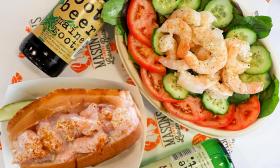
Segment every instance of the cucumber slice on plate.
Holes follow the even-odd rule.
[[[187,7],[191,8],[195,10],[199,8],[201,3],[201,0],[182,0],[178,7],[179,8],[183,8]]]
[[[181,100],[185,99],[188,95],[188,91],[182,87],[177,84],[178,77],[177,77],[175,73],[170,73],[166,75],[165,75],[163,79],[163,85],[165,90],[175,99]]]
[[[173,10],[175,10],[178,6],[180,4],[181,0],[152,0],[152,3],[156,11],[162,15],[167,15],[173,12]]]
[[[158,28],[154,30],[152,37],[152,45],[154,50],[156,54],[160,55],[164,55],[165,54],[161,52],[159,48],[159,41],[160,39],[163,35],[159,30]]]
[[[24,107],[32,102],[33,101],[23,101],[21,102],[20,102],[9,104],[5,106],[0,109],[0,120],[1,122],[4,121],[11,119],[18,111]]]
[[[202,97],[202,102],[205,108],[210,111],[216,114],[220,114],[221,115],[227,113],[229,107],[229,103],[227,99],[217,99],[213,98],[206,92],[205,91]]]
[[[233,6],[229,0],[211,0],[206,6],[204,10],[209,11],[215,16],[217,20],[214,22],[214,26],[218,27],[219,28],[223,28],[225,27],[232,21],[233,17]]]
[[[226,38],[235,38],[245,41],[249,42],[250,44],[251,45],[256,42],[257,38],[257,34],[252,30],[248,28],[242,27],[244,28],[240,27],[242,28],[235,28],[231,30],[227,33]]]
[[[250,63],[250,68],[246,70],[246,73],[251,74],[261,74],[269,71],[272,66],[272,60],[270,54],[270,52],[264,47],[260,45],[255,45],[257,46],[251,46],[251,48],[250,50],[252,54],[252,59]]]
[[[266,73],[254,75],[243,73],[245,74],[241,74],[240,77],[241,80],[246,83],[255,82],[262,82],[264,86],[262,87],[264,87],[263,90],[264,90],[270,85],[271,81],[271,77],[269,73]]]

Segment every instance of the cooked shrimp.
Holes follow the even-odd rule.
[[[40,138],[41,142],[42,142],[44,147],[46,148],[51,152],[58,152],[62,150],[63,144],[63,140],[58,133],[54,132],[50,122],[46,120],[43,120],[42,122],[41,120],[37,127],[37,133]]]
[[[227,50],[225,41],[221,30],[217,29],[212,30],[207,28],[201,27],[197,27],[199,28],[193,28],[193,32],[196,40],[204,49],[208,50],[211,54],[210,58],[209,58],[205,60],[199,60],[198,57],[191,52],[190,51],[185,55],[184,59],[191,68],[196,72],[200,74],[214,74],[220,70],[225,66],[227,59]]]
[[[223,73],[223,82],[232,90],[237,93],[242,94],[253,94],[261,92],[263,89],[263,83],[259,82],[254,82],[246,83],[242,82],[240,78],[239,79],[239,74],[235,73],[237,72],[232,71],[229,69],[225,69]]]
[[[177,36],[173,38],[180,40],[178,42],[177,54],[176,52],[176,54],[178,58],[183,58],[187,52],[190,48],[190,44],[192,36],[192,31],[188,24],[181,19],[177,18],[173,19],[167,19],[159,29],[159,31],[165,34],[168,33],[173,36]]]
[[[228,97],[233,95],[233,91],[224,84],[222,83],[217,82],[216,84],[210,87],[205,91],[208,92],[210,96],[216,99],[227,99]]]
[[[172,34],[166,34],[168,35],[163,35],[159,40],[159,50],[164,53],[168,51],[175,50],[177,49],[175,49],[177,45],[175,39],[174,39]]]
[[[186,7],[184,8],[178,9],[172,13],[172,14],[168,19],[180,18],[181,19],[187,23],[191,26],[200,26],[201,22],[201,18],[200,13],[190,8]]]
[[[211,12],[207,11],[204,11],[200,12],[201,19],[200,26],[204,27],[208,27],[211,28],[214,21],[216,21],[216,18]]]
[[[97,151],[100,151],[105,144],[109,141],[107,134],[101,131],[98,132],[98,133],[91,137],[84,137],[78,138],[74,141],[72,147],[74,152],[75,151],[77,153],[89,153]]]
[[[159,62],[166,67],[170,69],[177,70],[186,70],[190,69],[190,68],[187,63],[183,60],[178,60],[165,57],[160,57]]]
[[[184,70],[188,70],[189,68],[189,67],[184,60],[178,60],[176,57],[177,44],[176,40],[171,36],[173,35],[163,35],[160,39],[159,43],[159,47],[161,52],[165,52],[166,53],[166,57],[163,57],[163,56],[159,58],[159,62],[166,67],[170,69],[177,70],[181,69]]]
[[[191,51],[196,55],[198,59],[203,61],[209,59],[211,57],[211,53],[209,51],[202,47],[198,45],[194,45],[191,47]]]
[[[23,163],[27,161],[29,161],[33,159],[39,159],[44,157],[48,154],[47,153],[43,148],[43,145],[40,140],[39,136],[34,132],[30,130],[27,130],[24,132],[18,137],[16,142],[13,142],[14,148],[14,162],[19,163]]]
[[[215,76],[205,75],[201,75],[195,76],[190,73],[186,71],[180,71],[179,73],[178,84],[180,85],[187,90],[194,93],[202,93],[207,89],[214,85],[219,79]]]
[[[250,67],[251,54],[250,51],[250,45],[248,42],[237,39],[229,38],[230,39],[226,39],[226,43],[228,51],[228,60],[226,66],[226,68],[232,70],[230,71],[234,71],[239,74],[243,73],[244,71]]]
[[[251,55],[250,50],[250,46],[248,42],[236,39],[231,39],[226,40],[228,51],[228,61],[223,71],[223,82],[232,90],[237,93],[244,94],[254,94],[262,91],[263,89],[263,83],[259,82],[243,83],[239,77],[239,75],[245,72],[250,66]]]

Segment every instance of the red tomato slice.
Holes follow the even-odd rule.
[[[146,69],[151,72],[163,74],[167,73],[166,72],[166,68],[158,62],[159,56],[154,53],[153,49],[143,44],[138,41],[130,34],[128,36],[128,50],[129,52],[137,63],[142,67]]]
[[[127,14],[127,22],[130,33],[138,40],[146,45],[151,47],[151,40],[152,34],[154,29],[158,27],[156,20],[156,13],[152,5],[151,0],[131,0],[130,3]]]
[[[232,131],[244,129],[256,121],[259,115],[260,111],[260,104],[259,100],[257,96],[252,96],[247,102],[239,104],[236,109],[236,112],[234,116],[234,120],[226,127],[223,129],[229,130],[234,130]]]
[[[230,105],[230,106],[227,113],[223,115],[216,115],[211,112],[207,111],[209,110],[204,109],[204,113],[208,116],[203,119],[196,122],[199,125],[205,127],[216,128],[220,128],[224,127],[228,125],[233,121],[235,112],[236,109],[234,105]]]
[[[156,73],[154,73],[150,72],[143,68],[141,68],[140,72],[142,80],[144,85],[151,95],[159,101],[164,102],[180,102],[180,100],[173,99],[167,92],[166,93],[163,87],[162,80],[164,75]]]
[[[205,114],[204,112],[203,114],[203,109],[202,104],[200,99],[195,97],[189,96],[186,99],[180,102],[171,103],[165,102],[163,102],[163,105],[168,112],[177,117],[188,121],[195,122],[200,120],[206,117]]]

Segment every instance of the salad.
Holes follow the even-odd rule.
[[[279,100],[278,96],[279,82],[272,72],[272,60],[269,50],[258,40],[268,36],[272,26],[272,19],[267,16],[244,16],[238,5],[228,0],[132,0],[128,1],[122,0],[111,0],[106,3],[102,12],[102,17],[105,22],[116,26],[119,33],[123,35],[132,61],[137,68],[143,84],[152,97],[160,101],[165,110],[178,118],[192,122],[200,126],[233,131],[244,129],[254,123],[257,119],[270,115],[275,109]]]

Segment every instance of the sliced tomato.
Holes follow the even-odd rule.
[[[158,62],[159,56],[154,53],[153,49],[149,47],[144,44],[140,43],[135,37],[130,34],[128,36],[128,50],[129,52],[137,63],[142,67],[146,69],[151,72],[163,74],[167,73],[166,72],[166,68]]]
[[[162,102],[180,102],[180,100],[173,99],[168,93],[164,90],[162,82],[164,74],[153,73],[146,70],[147,69],[141,68],[140,72],[143,83],[146,88],[153,97]]]
[[[152,34],[154,29],[158,27],[158,25],[156,21],[156,13],[153,7],[151,0],[131,0],[130,3],[127,14],[127,22],[130,34],[131,33],[138,40],[146,45],[151,47],[151,40]]]
[[[235,105],[230,105],[230,106],[227,113],[223,115],[216,115],[209,111],[205,109],[203,110],[206,116],[204,119],[200,120],[199,119],[196,123],[201,126],[205,127],[216,128],[220,128],[224,127],[228,125],[233,121],[236,108],[235,109]]]
[[[163,102],[163,105],[168,112],[173,115],[184,120],[190,121],[192,122],[196,122],[206,117],[205,114],[207,114],[203,112],[203,108],[200,99],[196,97],[188,96],[186,99],[180,102],[171,103],[165,102]]]
[[[259,100],[257,96],[252,96],[247,102],[239,104],[236,108],[236,113],[235,113],[233,121],[226,127],[223,129],[230,130],[234,130],[232,131],[239,130],[246,128],[256,121],[259,115],[260,111],[260,104]]]

